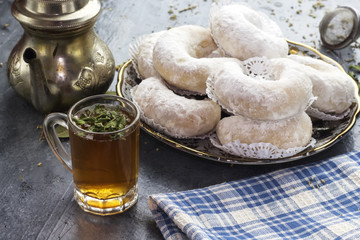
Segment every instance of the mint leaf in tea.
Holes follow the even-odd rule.
[[[120,106],[114,106],[108,105],[98,104],[88,108],[84,109],[80,111],[74,116],[72,120],[81,128],[88,131],[97,132],[112,132],[117,131],[122,129],[131,123],[132,119],[122,110]]]

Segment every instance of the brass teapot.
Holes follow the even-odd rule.
[[[62,111],[67,109],[74,103],[87,96],[106,92],[113,80],[115,72],[115,64],[113,56],[106,44],[98,37],[93,28],[101,9],[101,4],[99,0],[15,0],[12,5],[12,14],[20,23],[24,29],[23,35],[10,54],[7,65],[7,72],[9,83],[17,93],[31,103],[40,112]]]

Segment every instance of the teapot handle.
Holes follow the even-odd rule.
[[[61,142],[56,132],[55,126],[59,125],[64,127],[69,130],[67,123],[67,115],[63,113],[50,113],[45,119],[43,124],[43,128],[46,139],[52,150],[56,156],[71,173],[72,171],[72,167],[71,158],[69,154]]]

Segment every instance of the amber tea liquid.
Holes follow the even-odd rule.
[[[93,209],[98,212],[104,209],[111,214],[111,209],[114,208],[114,212],[118,213],[122,209],[116,209],[120,207],[126,209],[135,204],[137,196],[137,185],[139,162],[139,129],[138,127],[128,135],[112,139],[100,135],[80,136],[83,134],[75,134],[71,128],[69,129],[73,176],[75,187],[75,197],[79,204],[85,209]]]

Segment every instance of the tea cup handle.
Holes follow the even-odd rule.
[[[56,132],[56,131],[55,127],[58,125],[62,126],[68,129],[67,120],[67,115],[62,113],[51,113],[44,119],[43,128],[46,139],[52,150],[56,156],[71,173],[72,171],[72,167],[71,158],[69,154],[61,142]]]

